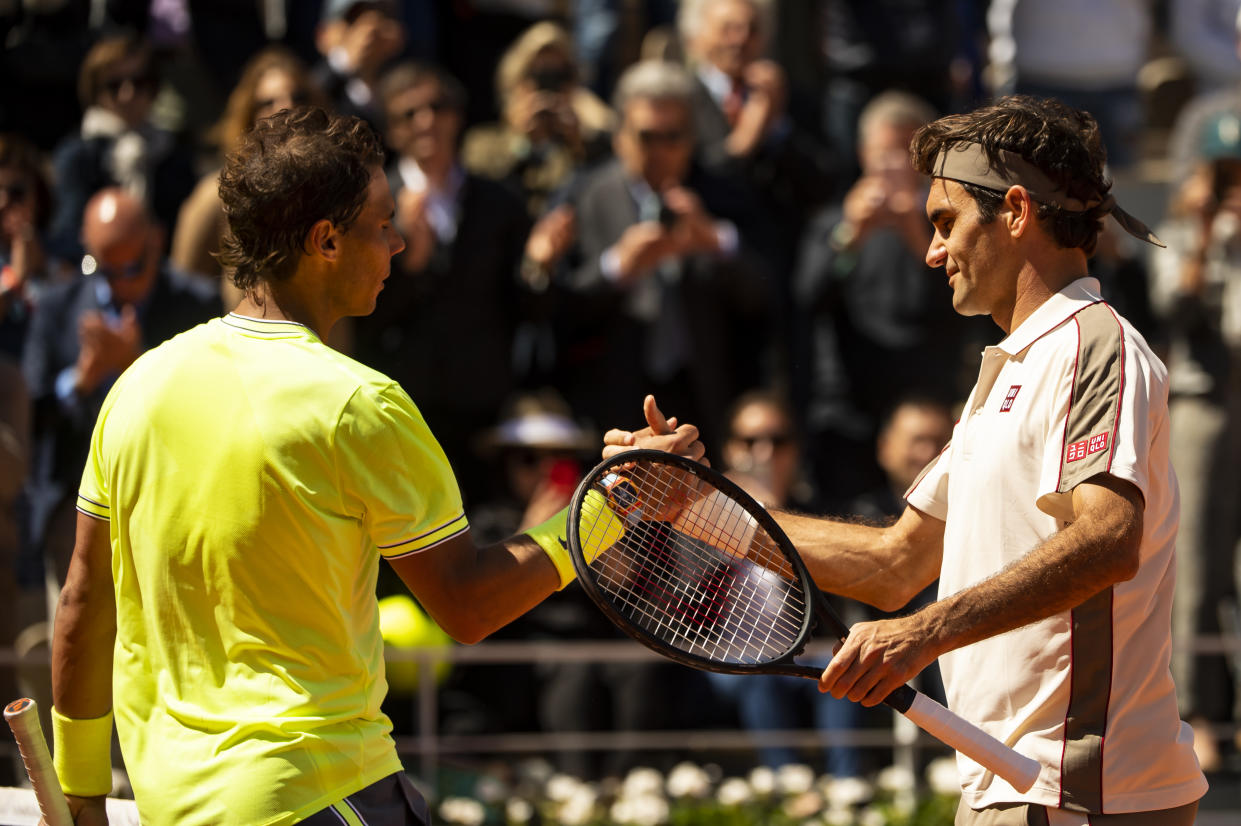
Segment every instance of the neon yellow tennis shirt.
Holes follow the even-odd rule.
[[[303,325],[230,315],[193,328],[144,355],[117,381],[99,414],[78,500],[79,511],[109,521],[118,618],[114,673],[115,721],[140,812],[146,825],[290,824],[401,768],[380,703],[386,691],[375,591],[379,559],[419,552],[467,529],[461,497],[448,462],[410,398],[393,381],[329,348]]]

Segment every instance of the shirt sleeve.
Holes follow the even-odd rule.
[[[1043,512],[1067,522],[1073,521],[1072,492],[1077,485],[1103,472],[1134,483],[1146,496],[1148,483],[1147,469],[1151,439],[1149,412],[1152,392],[1157,390],[1150,368],[1133,341],[1129,340],[1119,319],[1106,304],[1099,303],[1076,315],[1077,350],[1063,361],[1053,416],[1044,450],[1037,505]]]
[[[469,529],[459,488],[447,458],[411,399],[397,386],[391,384],[375,393],[358,392],[344,410],[338,426],[336,450],[344,504],[352,512],[360,513],[370,536],[384,558],[393,558],[425,550]]]
[[[110,495],[104,450],[104,429],[110,413],[115,393],[109,393],[96,420],[93,430],[89,450],[76,501],[76,510],[88,516],[110,522]]]
[[[948,510],[948,483],[951,461],[952,441],[923,469],[905,494],[906,502],[914,508],[942,521],[946,521]]]

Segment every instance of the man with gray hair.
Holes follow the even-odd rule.
[[[743,220],[749,207],[742,191],[693,165],[692,77],[675,64],[649,60],[630,67],[617,83],[615,108],[622,120],[613,140],[616,159],[588,174],[573,199],[579,230],[564,283],[566,291],[562,351],[566,354],[564,390],[574,409],[596,421],[608,421],[639,386],[675,396],[675,405],[707,432],[717,432],[716,419],[734,393],[756,381],[765,330],[767,299],[763,281],[746,252],[734,221]]]
[[[807,230],[793,277],[793,297],[799,340],[795,388],[805,416],[806,447],[822,504],[839,512],[864,492],[882,487],[884,479],[873,449],[880,422],[901,397],[915,392],[951,404],[966,394],[977,349],[992,337],[989,323],[960,320],[936,294],[938,282],[922,258],[931,233],[922,209],[928,183],[911,165],[908,147],[914,132],[937,114],[927,102],[906,92],[888,91],[873,99],[862,111],[857,130],[858,161],[863,173],[838,203],[818,213]]]

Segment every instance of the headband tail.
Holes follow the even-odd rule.
[[[1110,214],[1124,230],[1135,238],[1157,246],[1166,248],[1166,246],[1153,232],[1146,224],[1117,205],[1113,205]]]

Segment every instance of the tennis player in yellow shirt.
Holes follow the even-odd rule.
[[[231,314],[198,326],[144,355],[117,382],[100,412],[79,493],[77,543],[57,615],[53,651],[53,732],[57,770],[79,825],[106,823],[102,797],[111,789],[109,743],[114,719],[144,824],[400,824],[425,822],[426,805],[404,776],[381,704],[386,688],[375,588],[379,559],[387,559],[435,621],[460,642],[477,642],[573,579],[573,569],[563,545],[565,515],[499,544],[478,548],[471,536],[452,469],[414,404],[396,383],[323,344],[337,320],[370,313],[403,241],[393,226],[394,202],[382,171],[382,143],[364,121],[301,108],[267,118],[247,136],[221,173],[220,193],[230,225],[221,260],[245,298]],[[611,439],[702,458],[696,428],[666,420],[648,396],[645,430]]]

